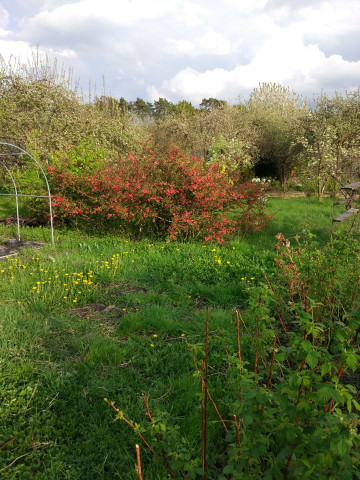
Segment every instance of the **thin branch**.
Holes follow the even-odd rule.
[[[29,453],[26,453],[20,456],[13,460],[10,464],[6,466],[1,469],[0,468],[0,472],[10,467],[19,460],[24,457],[30,454],[32,452],[27,452]]]
[[[147,441],[143,436],[136,428],[123,414],[120,410],[115,407],[115,405],[106,398],[105,397],[105,402],[109,404],[117,413],[121,419],[127,423],[141,439],[152,453],[164,469],[167,470],[171,477],[171,478],[176,480],[176,478],[173,472],[168,466],[164,464],[160,458]]]
[[[0,451],[8,445],[12,443],[12,442],[16,440],[17,437],[15,437],[10,440],[6,442],[2,445],[0,447]]]
[[[240,375],[242,372],[242,359],[241,354],[240,335],[240,327],[239,312],[240,311],[236,310],[237,328],[237,352],[239,361],[240,369]]]
[[[136,444],[136,448],[137,464],[137,471],[139,480],[143,480],[142,474],[141,463],[140,452],[140,448],[138,444]]]
[[[206,458],[207,440],[207,404],[208,392],[207,388],[208,380],[208,348],[209,326],[209,307],[207,307],[206,322],[206,327],[205,350],[205,375],[204,382],[203,405],[202,414],[203,418],[202,427],[202,466],[204,473],[202,476],[202,479],[205,480],[206,476],[207,466]]]
[[[276,336],[274,335],[273,339],[272,354],[271,363],[268,376],[267,387],[270,388],[271,388],[271,378],[273,370],[273,366],[275,357],[275,350],[276,340]]]

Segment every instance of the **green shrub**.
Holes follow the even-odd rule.
[[[210,346],[209,317],[206,322],[205,343],[189,346],[189,362],[194,357],[201,395],[202,424],[199,428],[199,450],[189,449],[174,422],[158,412],[152,417],[146,396],[144,400],[149,421],[147,425],[134,425],[110,402],[117,414],[150,448],[172,478],[194,479],[199,477],[219,480],[256,479],[359,479],[360,443],[357,413],[360,409],[355,372],[359,365],[359,352],[360,314],[359,303],[360,265],[359,242],[349,236],[334,240],[320,250],[309,234],[304,243],[293,246],[280,233],[277,237],[276,273],[259,286],[250,287],[250,300],[246,312],[237,311],[235,341],[231,349],[220,332]],[[218,416],[218,432],[217,445],[207,445],[216,453],[215,458],[206,459],[206,444],[207,422],[211,402]],[[220,391],[224,393],[218,400],[214,395]],[[213,376],[207,375],[210,367]]]

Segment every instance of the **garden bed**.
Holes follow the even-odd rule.
[[[28,241],[23,241],[15,239],[10,239],[6,241],[1,243],[0,244],[0,260],[7,258],[9,256],[15,255],[19,252],[21,248],[39,248],[43,247],[44,243],[40,242]]]

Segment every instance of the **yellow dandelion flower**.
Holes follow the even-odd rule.
[[[73,303],[77,303],[77,299],[75,299],[74,298]]]
[[[220,259],[218,259],[217,262],[219,264],[221,264],[222,263]]]
[[[154,348],[152,347],[154,347],[156,346],[152,343],[151,342],[150,347]]]
[[[159,336],[157,334],[153,334],[153,337],[156,338]]]

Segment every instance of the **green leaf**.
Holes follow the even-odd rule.
[[[281,352],[277,354],[276,355],[276,359],[280,362],[281,362],[288,358],[289,354],[286,352]]]
[[[311,384],[311,377],[310,377],[306,375],[305,374],[302,378],[302,382],[305,387],[310,388]]]
[[[230,464],[224,467],[223,472],[225,474],[232,474],[234,471],[234,466]]]
[[[349,446],[349,445],[345,438],[339,436],[332,440],[330,444],[330,448],[332,452],[338,455],[343,456],[348,452]]]
[[[325,386],[321,388],[316,392],[317,399],[322,403],[328,402],[330,399],[334,398],[334,400],[338,401],[340,400],[340,396],[339,394],[333,387],[329,386]]]
[[[358,367],[359,363],[357,355],[355,353],[351,353],[347,356],[346,361],[346,365],[353,371],[355,371]]]
[[[323,363],[321,367],[321,377],[325,376],[325,375],[331,371],[331,364],[329,363]]]
[[[345,340],[346,338],[346,332],[342,329],[338,329],[335,331],[335,335],[336,339],[340,341],[341,342]]]
[[[298,429],[295,427],[290,427],[286,432],[286,437],[288,441],[292,443],[293,442],[296,440],[297,434]]]
[[[247,427],[253,423],[254,419],[253,415],[250,414],[245,412],[243,416],[243,420],[245,427]]]
[[[301,346],[302,348],[305,352],[309,352],[312,348],[312,346],[311,342],[307,340],[304,340],[301,342]]]
[[[307,364],[311,367],[309,368],[315,368],[317,365],[319,360],[320,354],[317,352],[312,350],[307,354],[306,359]]]

